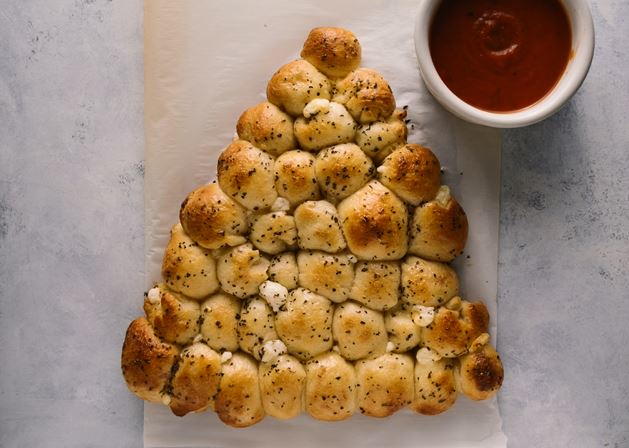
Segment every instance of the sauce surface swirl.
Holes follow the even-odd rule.
[[[554,87],[563,74],[570,58],[572,40],[570,23],[566,12],[559,0],[443,0],[434,17],[430,31],[430,49],[433,62],[441,78],[451,91],[468,104],[487,111],[504,112],[522,109],[539,101]]]

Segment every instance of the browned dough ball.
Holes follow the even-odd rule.
[[[308,61],[324,74],[331,78],[342,78],[359,66],[361,59],[361,47],[359,42],[355,35],[350,31],[342,28],[330,27],[319,27],[311,30],[305,42],[301,53],[301,57]]]
[[[431,323],[422,329],[422,337],[424,345],[443,357],[456,357],[465,353],[473,341],[479,336],[488,331],[489,315],[486,306],[481,302],[473,302],[463,301],[459,309],[449,309],[445,307],[438,308]]]
[[[401,297],[404,302],[413,305],[418,305],[434,307],[444,304],[459,293],[459,282],[458,277],[454,269],[443,263],[425,260],[417,257],[409,256],[402,262],[401,287]]]
[[[332,316],[333,310],[332,303],[324,297],[302,288],[291,290],[284,307],[280,308],[275,317],[275,326],[277,333],[286,346],[289,352],[302,360],[306,360],[330,349],[333,345],[332,330]]]
[[[333,98],[333,101],[343,104],[355,119],[360,123],[368,123],[387,120],[393,113],[396,105],[393,93],[388,83],[377,71],[366,68],[359,68],[350,73],[336,84],[336,93]]]
[[[245,209],[223,192],[218,184],[212,183],[200,187],[190,193],[182,203],[179,216],[183,229],[188,236],[204,248],[215,249],[225,246],[235,246],[246,242],[244,235],[248,230],[248,223]]]
[[[145,317],[141,317],[131,322],[127,330],[121,354],[121,366],[124,378],[130,391],[142,399],[153,402],[161,403],[163,399],[162,393],[168,382],[173,366],[179,356],[179,350],[176,346],[162,341],[155,333],[153,328]]]
[[[268,154],[243,140],[238,140],[233,142],[220,154],[217,164],[218,182],[222,190],[245,208],[255,211],[269,209],[278,196],[274,186],[274,159]]]
[[[376,162],[379,163],[383,160],[397,148],[404,145],[407,140],[408,130],[404,120],[406,116],[406,110],[398,109],[385,121],[379,121],[360,125],[357,130],[356,135],[356,144],[369,156]]]
[[[148,320],[155,330],[156,334],[168,342],[184,345],[190,343],[199,332],[199,325],[200,309],[199,304],[195,301],[190,300],[179,294],[173,291],[168,290],[163,284],[151,290],[145,299],[143,307]]]
[[[246,110],[240,117],[237,124],[237,133],[240,139],[248,141],[258,148],[263,150],[274,156],[277,156],[296,147],[296,141],[293,131],[293,121],[291,117],[282,111],[276,106],[268,102],[263,102]]]
[[[320,189],[329,201],[336,202],[347,197],[365,185],[374,176],[375,170],[372,160],[354,143],[346,143],[333,146],[322,150],[316,155],[315,170]]]
[[[398,148],[385,158],[381,166],[377,168],[379,181],[389,188],[401,198],[412,205],[418,205],[424,202],[434,199],[441,184],[441,169],[439,161],[429,148],[414,144],[407,144]]]
[[[306,376],[305,370],[299,360],[292,356],[284,354],[279,356],[270,362],[264,362],[260,363],[259,370],[260,386],[263,405],[266,413],[271,416],[280,419],[288,419],[298,416],[302,409],[302,398],[305,386]]]
[[[330,99],[331,85],[329,80],[311,64],[304,60],[295,60],[284,65],[276,72],[270,80],[267,86],[267,97],[270,102],[281,108],[289,114],[293,116],[300,116],[305,106],[313,99]]]
[[[294,133],[302,149],[310,151],[317,151],[326,147],[338,144],[349,143],[354,140],[357,125],[352,116],[345,107],[341,104],[322,99],[316,99],[307,104],[303,111],[303,116],[296,119],[294,126]]]
[[[484,400],[490,398],[495,395],[500,388],[504,377],[504,372],[500,357],[496,351],[489,343],[478,350],[464,355],[460,358],[459,381],[462,393],[472,400]]]
[[[410,254],[416,255],[426,259],[447,262],[451,261],[463,252],[468,237],[468,221],[464,211],[455,198],[451,196],[449,188],[442,185],[435,199],[416,208],[410,227],[411,239],[408,250]]]
[[[201,305],[201,318],[202,322],[200,330],[202,338],[211,348],[217,351],[235,351],[239,348],[238,337],[238,322],[240,317],[241,305],[241,300],[227,294],[221,292],[212,296]]]
[[[356,360],[368,357],[378,356],[385,353],[387,345],[387,334],[383,314],[352,301],[348,301],[337,305],[334,313],[332,329],[334,338],[338,345],[340,354],[347,360]]]
[[[215,410],[221,421],[226,424],[238,428],[244,428],[255,424],[262,420],[265,415],[261,398],[257,363],[249,355],[239,352],[233,355],[222,367],[222,375],[218,393],[215,400]]]
[[[178,367],[171,381],[171,397],[169,405],[173,413],[178,416],[183,416],[190,412],[200,412],[213,406],[215,396],[217,392],[221,376],[221,362],[220,355],[205,344],[200,342],[189,346],[182,350]]]
[[[328,352],[318,356],[306,363],[306,374],[305,407],[307,412],[315,419],[327,421],[337,421],[349,418],[356,410],[356,375],[353,365],[335,352]]]
[[[356,263],[354,281],[350,294],[350,298],[367,306],[375,310],[383,311],[391,308],[397,304],[400,284],[400,271],[399,262],[383,261],[376,261],[372,262],[362,262]]]
[[[306,201],[294,210],[294,216],[298,234],[298,245],[302,249],[320,250],[331,253],[335,253],[345,249],[346,243],[342,231],[337,211],[333,204],[326,201]]]
[[[279,195],[289,201],[293,207],[305,201],[318,199],[320,194],[315,172],[315,156],[307,152],[299,150],[293,150],[280,155],[275,162],[274,170],[275,176],[275,186]]]
[[[407,236],[408,215],[406,207],[397,196],[378,181],[374,180],[341,202],[338,206],[338,211],[346,241],[351,252],[361,259],[368,260],[396,260],[401,258],[406,254],[408,241]]]
[[[358,407],[363,414],[374,417],[386,417],[392,415],[412,402],[414,393],[414,365],[412,357],[406,354],[387,353],[373,359],[358,361],[355,366],[358,384]]]
[[[450,408],[456,400],[457,396],[455,373],[455,367],[453,361],[448,359],[443,359],[436,361],[426,360],[416,361],[415,366],[415,393],[413,401],[410,408],[416,412],[425,415],[436,415],[444,412]]]
[[[217,278],[215,261],[211,256],[210,251],[202,247],[192,240],[184,231],[182,226],[178,223],[171,230],[170,239],[166,247],[162,264],[162,275],[166,284],[173,290],[195,299],[201,299],[216,291],[219,286]]]

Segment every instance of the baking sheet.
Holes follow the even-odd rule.
[[[352,30],[360,40],[363,50],[363,65],[380,71],[392,86],[399,107],[408,105],[409,141],[424,144],[432,148],[444,166],[444,183],[449,184],[468,214],[470,225],[470,235],[465,254],[456,261],[464,298],[485,300],[492,316],[491,331],[495,341],[499,199],[500,131],[467,124],[453,117],[436,104],[420,80],[412,41],[415,12],[420,0],[376,0],[346,1],[340,0],[276,1],[145,0],[145,121],[146,143],[145,207],[146,225],[146,288],[159,278],[162,253],[167,241],[170,228],[177,220],[180,203],[189,191],[214,179],[218,154],[232,139],[238,117],[243,110],[263,100],[267,81],[281,65],[297,57],[308,31],[315,26],[341,26]],[[238,430],[225,427],[212,412],[176,418],[167,407],[146,403],[144,414],[144,443],[145,447],[321,447],[331,448],[353,446],[374,447],[497,448],[506,446],[496,400],[474,403],[461,396],[452,409],[440,416],[426,417],[404,411],[384,420],[358,416],[341,423],[322,423],[304,416],[284,423],[268,418],[254,427]]]

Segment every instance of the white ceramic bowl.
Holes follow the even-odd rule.
[[[526,108],[512,112],[497,113],[482,110],[468,104],[459,98],[447,87],[438,74],[432,60],[429,47],[429,34],[433,16],[442,0],[421,0],[415,31],[415,46],[421,74],[427,87],[436,99],[448,110],[466,121],[497,128],[510,128],[526,126],[541,121],[556,112],[579,88],[586,76],[592,60],[594,47],[594,28],[591,14],[587,0],[562,0],[570,20],[572,33],[572,48],[573,56],[570,60],[562,77],[552,90],[541,100]]]

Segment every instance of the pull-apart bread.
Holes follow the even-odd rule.
[[[489,314],[483,302],[462,299],[457,272],[448,264],[463,252],[468,234],[467,216],[449,188],[441,183],[441,165],[435,154],[425,146],[407,142],[406,110],[397,108],[393,91],[382,75],[372,69],[360,67],[361,45],[351,31],[325,27],[311,30],[299,58],[282,66],[268,81],[266,101],[244,110],[236,125],[237,138],[227,144],[218,159],[216,182],[196,187],[183,201],[164,253],[161,281],[144,295],[144,315],[130,323],[122,350],[122,372],[130,390],[144,400],[166,404],[178,416],[212,409],[225,424],[245,428],[266,418],[290,419],[304,412],[321,421],[341,421],[358,412],[381,419],[405,408],[427,416],[446,412],[461,394],[475,401],[493,397],[502,385],[503,369],[499,356],[489,342]]]

